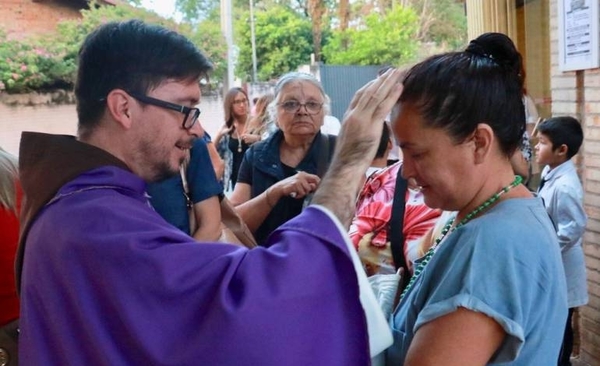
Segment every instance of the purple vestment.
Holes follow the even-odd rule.
[[[235,365],[368,365],[370,361],[365,314],[361,306],[357,279],[344,237],[333,220],[317,208],[309,208],[271,235],[268,248],[247,249],[227,244],[199,243],[167,223],[149,206],[143,180],[117,164],[88,164],[93,168],[59,178],[53,177],[41,182],[34,181],[45,174],[61,176],[61,167],[86,166],[88,160],[78,157],[76,162],[70,162],[70,150],[87,153],[87,147],[69,137],[27,134],[22,139],[21,162],[25,193],[35,207],[25,210],[22,262],[20,365]],[[102,161],[105,157],[96,150],[90,160]],[[28,146],[32,151],[46,148],[47,154],[28,153]],[[47,182],[61,182],[55,188],[43,187]],[[36,197],[41,190],[51,200]]]

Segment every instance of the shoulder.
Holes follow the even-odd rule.
[[[228,146],[230,138],[230,135],[228,134],[223,134],[222,136],[216,145],[216,147],[217,149],[220,154],[224,154],[228,152],[229,150]]]
[[[199,154],[208,154],[208,150],[207,143],[203,138],[199,138],[195,139],[191,150],[190,151],[190,159],[194,159],[195,156]]]
[[[493,211],[479,217],[450,233],[440,246],[432,260],[432,277],[428,277],[434,287],[443,286],[445,295],[451,296],[458,293],[469,293],[481,299],[496,298],[499,304],[506,300],[506,295],[526,291],[530,292],[527,296],[533,298],[540,294],[556,293],[557,289],[553,284],[560,282],[562,265],[558,240],[547,214],[538,199],[511,199],[500,203],[502,207],[495,206]],[[498,291],[498,286],[503,286],[504,291]]]
[[[571,163],[566,168],[564,172],[559,178],[561,185],[573,188],[573,187],[580,188],[582,187],[579,176],[576,169],[575,165]]]
[[[577,175],[567,177],[566,175],[564,178],[557,181],[555,185],[557,191],[562,195],[567,195],[576,197],[581,196],[582,190],[582,186]]]
[[[370,201],[391,202],[394,196],[397,174],[399,168],[397,164],[395,164],[377,172],[370,176],[363,186],[359,200],[370,202]]]
[[[201,184],[208,183],[204,180],[214,173],[213,166],[206,142],[201,139],[197,139],[194,144],[190,152],[190,162],[187,167],[186,172],[186,177],[190,184],[195,181],[200,181]]]
[[[561,171],[556,173],[560,173],[549,179],[548,182],[553,189],[555,195],[578,197],[581,197],[583,194],[583,188],[576,170],[575,166],[573,164],[569,164],[561,168]]]
[[[117,187],[108,187],[93,188],[70,195],[66,195],[46,207],[46,215],[41,215],[42,222],[69,222],[69,225],[58,225],[64,230],[70,230],[79,231],[93,235],[93,233],[100,233],[135,230],[150,227],[155,223],[160,223],[164,221],[154,209],[150,208],[145,197],[131,191]],[[102,218],[101,220],[94,220],[93,217]]]
[[[484,230],[493,233],[499,233],[504,232],[505,235],[521,235],[513,230],[509,233],[505,232],[508,225],[515,228],[519,228],[535,226],[543,226],[547,223],[546,220],[547,215],[541,199],[532,197],[533,198],[515,198],[502,201],[498,203],[487,212],[480,217],[473,220],[470,226],[473,230]]]
[[[276,135],[273,135],[268,138],[264,140],[259,141],[253,144],[248,148],[244,154],[244,161],[253,165],[258,164],[262,161],[270,160],[272,156],[279,156],[278,149],[279,144],[276,140]]]
[[[457,230],[460,234],[461,241],[467,242],[471,245],[477,246],[476,250],[482,255],[494,261],[500,261],[527,255],[538,256],[554,247],[558,248],[556,236],[551,222],[541,200],[537,198],[524,198],[520,199],[510,199],[499,203],[487,213],[475,219],[463,227]]]
[[[265,139],[259,141],[251,145],[247,151],[252,151],[253,154],[260,156],[279,156],[279,149],[281,142],[283,138],[283,132],[277,130],[272,134]]]

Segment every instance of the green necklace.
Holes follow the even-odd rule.
[[[453,219],[449,220],[442,230],[439,237],[435,241],[415,270],[415,271],[409,282],[399,298],[402,299],[409,291],[422,271],[433,256],[437,247],[447,235],[468,222],[479,213],[488,208],[494,203],[503,195],[522,182],[522,177],[517,175],[512,183],[502,189],[486,201],[464,217],[456,226],[452,227]]]

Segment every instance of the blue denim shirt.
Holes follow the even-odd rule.
[[[150,196],[150,201],[155,210],[167,221],[184,232],[190,234],[189,215],[184,192],[183,183],[180,174],[178,174],[159,182],[149,183],[147,187],[147,191]],[[203,137],[195,140],[190,155],[190,162],[186,174],[190,192],[190,198],[194,204],[223,193],[223,189],[216,178],[208,150],[206,146],[207,142]]]
[[[524,198],[515,198],[499,202],[487,212],[447,235],[412,287],[403,298],[390,319],[395,344],[386,350],[387,365],[402,365],[416,333],[424,325],[461,308],[484,314],[493,319],[501,326],[507,335],[488,364],[501,363],[506,366],[555,365],[562,341],[564,325],[567,317],[567,292],[557,239],[540,199]]]
[[[265,140],[253,144],[246,152],[239,171],[238,182],[249,184],[251,188],[251,197],[253,198],[259,195],[275,183],[286,178],[280,158],[280,146],[283,139],[283,132],[279,130]],[[269,234],[282,224],[299,214],[302,210],[302,205],[298,205],[298,200],[290,197],[283,197],[278,201],[264,221],[254,234],[259,244],[263,243]],[[319,157],[321,153],[321,133],[319,132],[315,137],[309,150],[303,160],[295,167],[296,171],[302,171],[313,174],[317,174]],[[328,160],[327,165],[331,159],[333,148],[335,144],[335,136],[329,136],[329,151],[326,156]]]

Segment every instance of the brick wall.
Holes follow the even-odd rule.
[[[589,304],[580,309],[580,329],[581,337],[580,356],[583,363],[590,365],[600,365],[600,106],[600,69],[571,72],[561,72],[558,68],[558,0],[550,0],[551,60],[552,115],[570,115],[579,118],[583,125],[585,139],[582,150],[577,159],[581,169],[585,194],[584,201],[585,209],[588,216],[588,223],[584,237],[584,247],[588,276]]]
[[[31,35],[39,35],[54,31],[58,22],[65,20],[81,18],[81,14],[79,13],[80,7],[76,2],[62,0],[44,0],[39,2],[35,2],[31,0],[0,0],[0,27],[7,32],[9,39],[21,39]]]
[[[600,69],[583,71],[583,99],[579,109],[584,126],[585,139],[584,162],[585,180],[584,178],[585,197],[584,201],[588,218],[587,232],[584,237],[584,248],[586,256],[586,262],[588,273],[588,285],[590,300],[588,306],[581,309],[582,340],[582,359],[592,365],[600,365],[600,108]]]

